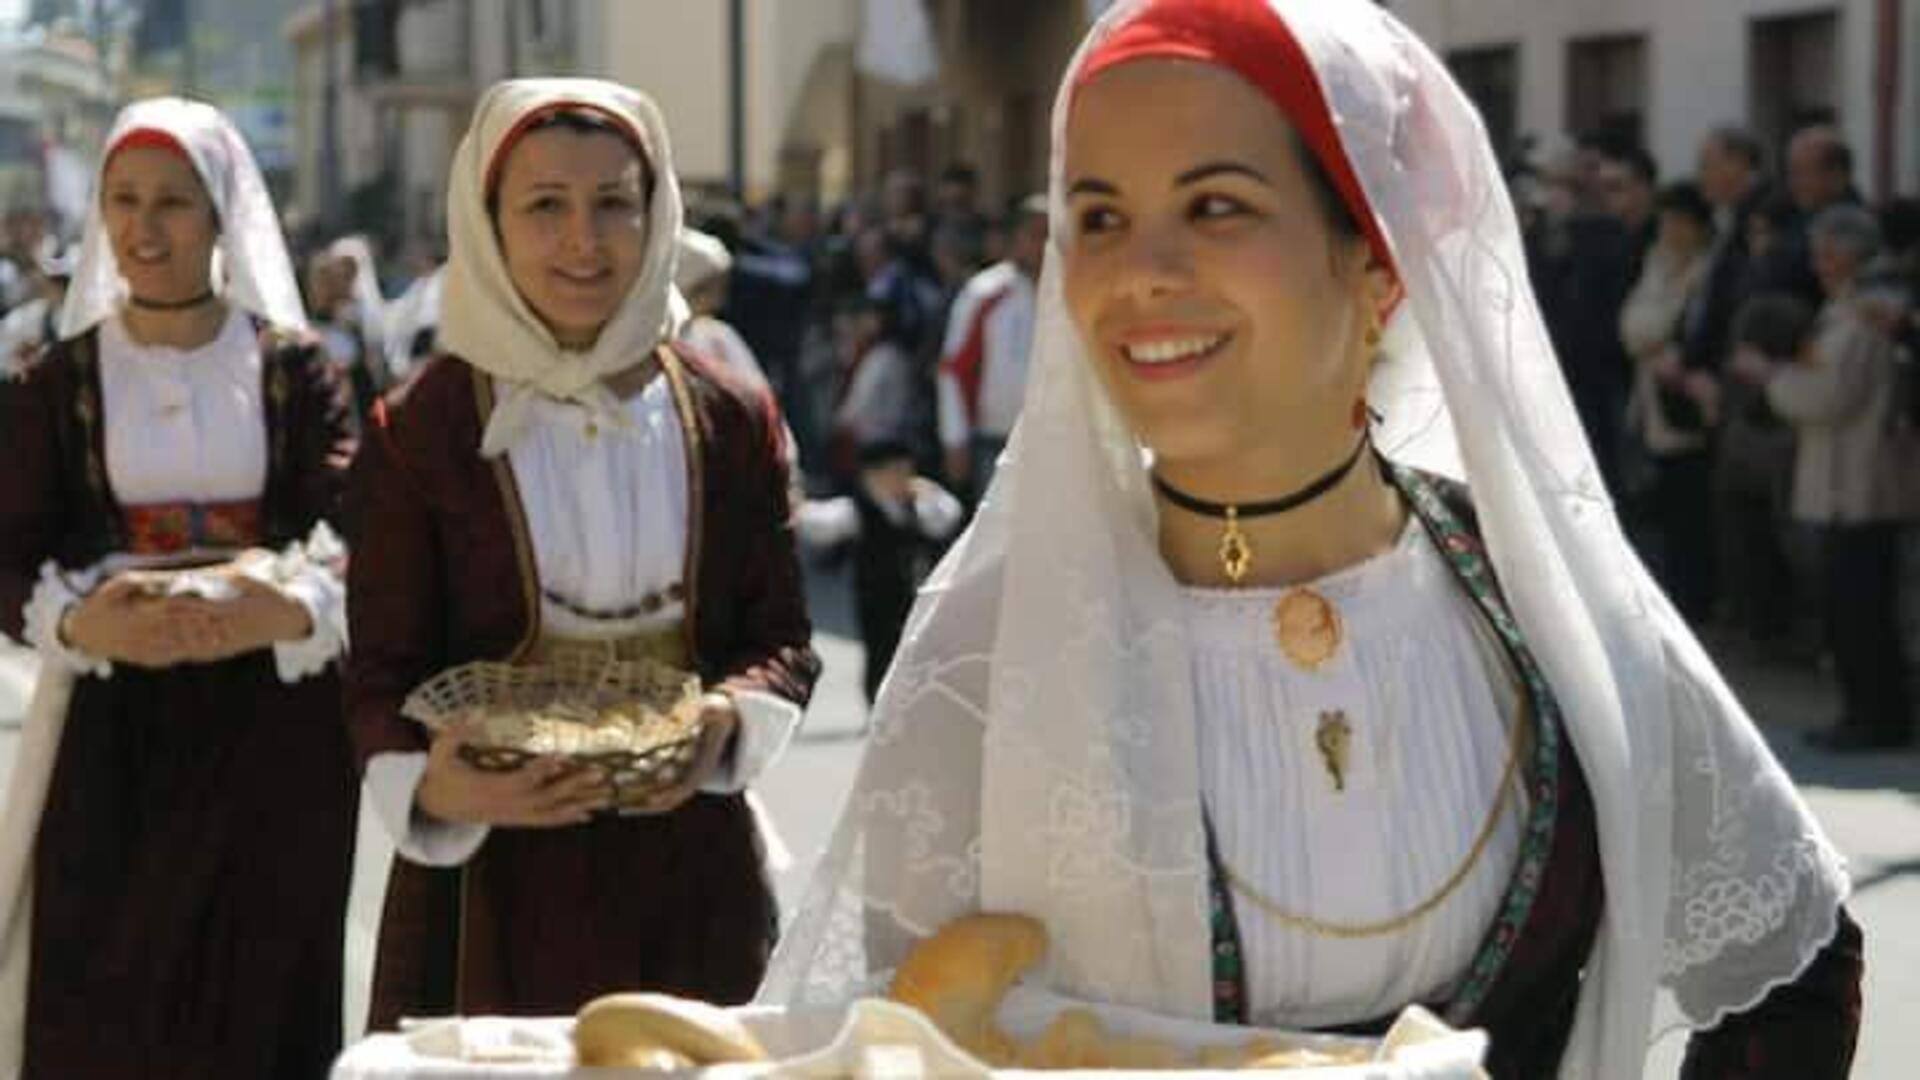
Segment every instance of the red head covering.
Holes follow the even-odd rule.
[[[648,161],[644,140],[631,122],[598,105],[581,101],[561,100],[532,110],[517,120],[501,138],[488,163],[482,190],[489,199],[496,194],[505,162],[512,148],[535,126],[558,113],[567,112],[587,113],[605,120],[616,134],[630,144],[642,161],[643,175],[648,178],[646,186],[651,190],[652,163]]]
[[[1384,267],[1395,268],[1390,246],[1368,202],[1339,137],[1330,108],[1309,59],[1289,28],[1266,0],[1151,0],[1116,29],[1086,58],[1073,87],[1075,93],[1099,73],[1131,61],[1146,59],[1184,59],[1228,69],[1268,96],[1298,133],[1306,147],[1314,154],[1365,235],[1376,258]]]
[[[107,155],[108,159],[123,150],[138,148],[160,149],[174,153],[192,165],[192,159],[183,145],[173,134],[156,128],[136,128],[127,132],[112,146]]]

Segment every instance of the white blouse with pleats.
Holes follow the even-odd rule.
[[[97,339],[106,478],[115,503],[123,507],[173,503],[224,503],[261,498],[267,482],[268,454],[260,340],[250,315],[234,307],[216,338],[201,347],[186,349],[144,344],[132,338],[118,315],[100,323]],[[307,609],[312,629],[306,638],[273,644],[277,674],[291,684],[324,671],[345,649],[345,585],[323,556],[336,550],[338,541],[324,526],[283,555],[274,568],[276,586]],[[116,571],[144,560],[118,551],[95,566],[66,573],[47,563],[26,609],[25,636],[46,659],[80,673],[106,678],[114,665],[70,647],[56,631],[63,613]]]
[[[1460,979],[1495,914],[1515,865],[1527,802],[1521,789],[1510,795],[1491,841],[1460,887],[1429,914],[1394,932],[1354,939],[1326,935],[1273,918],[1267,907],[1336,924],[1386,921],[1414,909],[1446,882],[1468,853],[1495,800],[1507,761],[1518,692],[1496,640],[1417,521],[1411,521],[1393,549],[1309,586],[1334,604],[1344,621],[1344,641],[1330,661],[1312,672],[1292,663],[1278,646],[1270,615],[1285,589],[1183,589],[1193,643],[1203,790],[1222,862],[1247,886],[1233,888],[1245,959],[1250,1017],[1257,1023],[1295,1028],[1336,1026],[1391,1014],[1410,1002],[1441,1002]],[[1343,790],[1338,790],[1315,739],[1323,713],[1343,712],[1351,731]]]

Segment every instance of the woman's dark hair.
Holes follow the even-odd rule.
[[[1797,354],[1811,331],[1815,317],[1814,309],[1798,297],[1785,293],[1762,293],[1749,300],[1737,310],[1732,326],[1732,336],[1736,344],[1750,346],[1771,357],[1786,358]]]
[[[1338,239],[1347,240],[1364,238],[1365,234],[1353,210],[1339,192],[1328,170],[1317,154],[1296,133],[1294,141],[1296,150],[1323,218]]]
[[[1714,226],[1714,212],[1697,185],[1688,180],[1670,184],[1660,189],[1656,196],[1655,206],[1658,213],[1677,213],[1690,219],[1711,232]]]
[[[643,198],[650,201],[654,187],[654,167],[637,135],[630,127],[604,112],[584,106],[562,106],[537,114],[516,133],[512,141],[498,150],[499,162],[493,166],[494,177],[486,198],[489,216],[497,215],[499,178],[503,171],[505,157],[523,137],[542,131],[557,130],[583,135],[614,135],[632,150],[641,164]]]

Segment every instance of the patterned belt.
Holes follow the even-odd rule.
[[[124,507],[123,514],[130,552],[145,555],[171,554],[197,548],[242,548],[258,545],[264,538],[264,513],[259,499],[218,503],[158,503]]]
[[[689,670],[691,666],[683,625],[677,624],[616,638],[594,639],[545,633],[538,638],[524,663],[591,667],[615,661],[652,660],[680,670]]]

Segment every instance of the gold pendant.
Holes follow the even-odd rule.
[[[1337,610],[1330,601],[1307,587],[1287,591],[1275,605],[1272,615],[1273,628],[1280,649],[1295,665],[1310,671],[1318,669],[1336,654],[1344,638],[1343,622]]]
[[[1223,569],[1230,583],[1237,586],[1245,577],[1252,562],[1252,551],[1246,536],[1239,526],[1236,507],[1229,506],[1227,510],[1226,527],[1220,543],[1219,554]]]
[[[1315,737],[1315,742],[1336,791],[1343,791],[1352,732],[1352,728],[1343,710],[1321,711]]]

